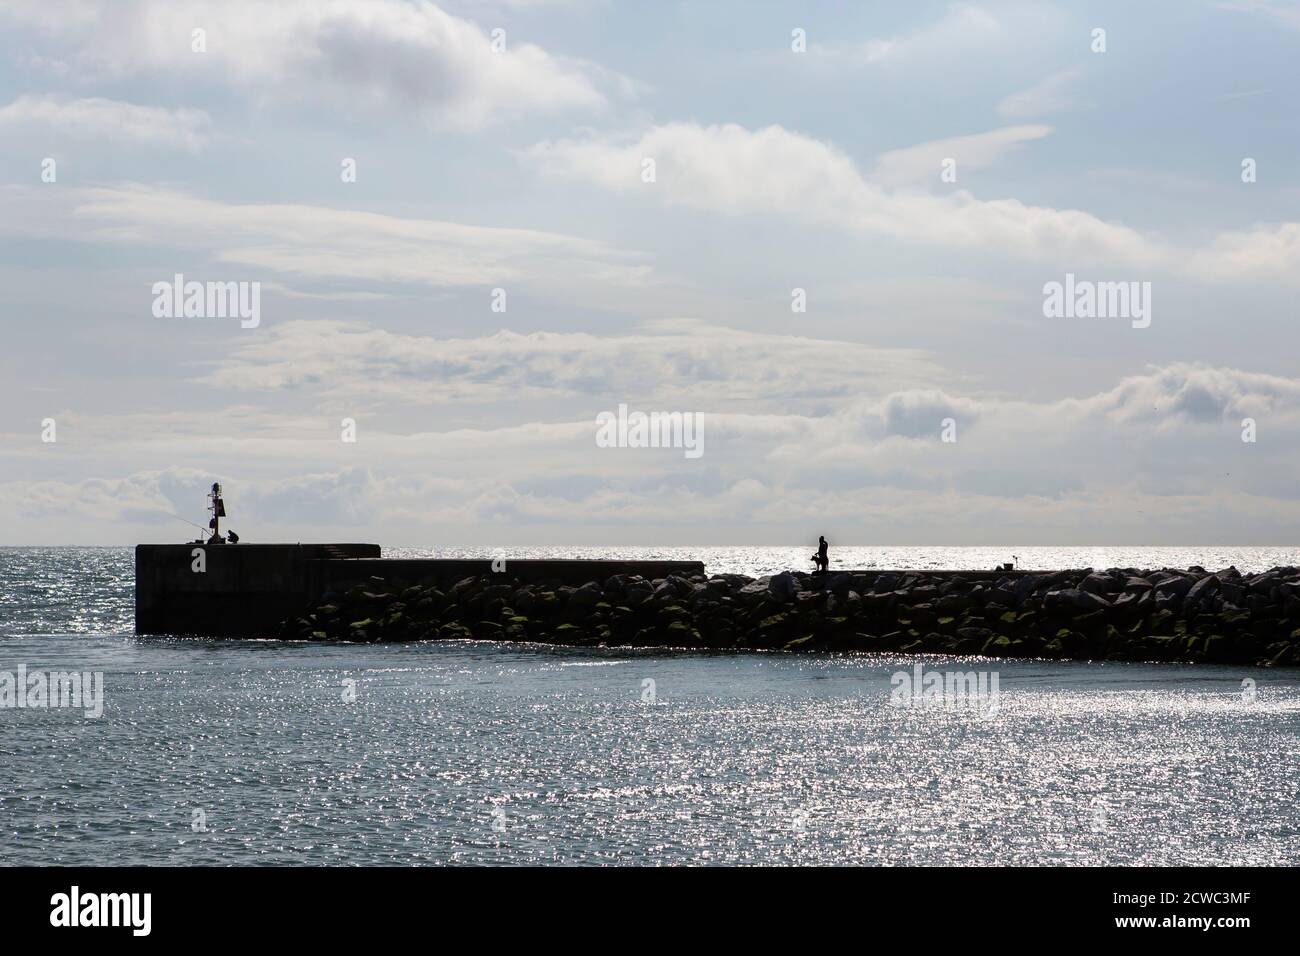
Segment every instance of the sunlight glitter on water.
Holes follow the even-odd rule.
[[[7,771],[0,808],[5,863],[283,864],[518,863],[1206,863],[1296,864],[1300,855],[1300,672],[1276,669],[904,657],[717,654],[461,643],[373,646],[133,637],[130,552],[97,549],[0,549],[7,588],[0,618],[0,670],[25,665],[104,672],[106,710],[97,721],[67,710],[0,710],[0,757]],[[992,717],[944,708],[890,706],[894,677],[919,663],[927,670],[997,671],[1000,704]],[[645,680],[654,680],[654,703],[642,700]],[[344,700],[345,681],[355,681],[355,702]]]

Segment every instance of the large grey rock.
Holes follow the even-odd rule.
[[[1044,597],[1044,604],[1048,609],[1063,608],[1076,608],[1084,610],[1085,612],[1109,608],[1110,604],[1104,597],[1075,588],[1067,588],[1048,592]]]
[[[1218,590],[1220,585],[1218,579],[1212,575],[1207,575],[1194,583],[1188,590],[1185,597],[1186,601],[1193,604],[1198,604],[1212,597]]]
[[[793,573],[787,571],[773,576],[768,583],[768,589],[773,598],[784,603],[792,601],[799,590],[799,585]]]
[[[825,585],[830,590],[842,593],[846,593],[854,585],[854,578],[852,574],[845,572],[840,572],[830,576]]]
[[[933,602],[936,609],[942,612],[959,612],[974,607],[976,603],[970,596],[956,593],[950,593],[944,595]],[[900,593],[900,595],[905,601],[910,596]]]
[[[1079,589],[1086,592],[1099,595],[1107,595],[1115,593],[1121,589],[1120,581],[1108,574],[1094,572],[1085,577],[1079,584]]]
[[[1067,570],[1061,570],[1041,576],[1039,590],[1044,592],[1069,588],[1080,576],[1078,572]]]
[[[1036,576],[1030,575],[1025,575],[1018,580],[1014,587],[1014,592],[1017,603],[1023,603],[1036,589],[1042,580]]]
[[[886,573],[876,576],[871,586],[870,590],[876,594],[889,593],[894,591],[898,585],[899,578],[897,574]]]
[[[1153,592],[1155,595],[1154,601],[1157,609],[1167,609],[1174,610],[1181,606],[1183,602],[1183,597],[1181,594],[1166,590]]]
[[[575,590],[568,596],[568,607],[575,609],[581,609],[593,606],[603,599],[603,592],[599,585],[594,582],[588,582]]]
[[[1053,589],[1045,592],[1042,596],[1042,603],[1044,607],[1051,609],[1074,606],[1074,595],[1081,592],[1071,589]]]
[[[1127,591],[1116,596],[1111,606],[1118,611],[1136,610],[1139,604],[1146,598],[1148,592],[1144,592],[1140,595]]]
[[[1172,595],[1179,598],[1185,597],[1192,587],[1194,582],[1190,577],[1175,576],[1170,578],[1166,578],[1157,582],[1154,588],[1157,598],[1163,595]]]
[[[1112,606],[1105,596],[1085,591],[1079,590],[1075,600],[1076,606],[1082,609],[1085,613],[1090,611],[1107,609]]]
[[[458,581],[451,587],[450,591],[451,597],[455,600],[460,600],[469,592],[477,589],[479,582],[478,577],[466,577]]]
[[[1273,589],[1283,578],[1277,569],[1272,569],[1244,580],[1247,586],[1254,594],[1270,595]]]

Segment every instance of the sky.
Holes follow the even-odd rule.
[[[124,544],[191,540],[215,479],[243,541],[370,541],[392,546],[793,544],[920,545],[1288,545],[1300,538],[1300,113],[1300,3],[1266,0],[1063,3],[854,3],[334,0],[1,0],[0,5],[0,545]],[[701,451],[598,442],[598,421],[620,409],[688,415],[702,437]],[[171,314],[158,300],[175,278],[257,290],[258,314]],[[1067,281],[1133,291],[1127,312],[1051,311],[1047,289]]]

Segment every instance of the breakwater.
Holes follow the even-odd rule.
[[[483,639],[608,646],[903,652],[1094,660],[1167,661],[1300,666],[1300,568],[1284,567],[1246,576],[1236,571],[1111,569],[1106,571],[847,571],[818,575],[788,572],[761,578],[680,570],[653,577],[633,571],[579,584],[523,580],[509,571],[468,575],[447,586],[391,575],[343,576],[308,610],[285,621],[279,632],[284,639],[373,642],[446,639]],[[358,571],[369,562],[339,562]]]
[[[425,586],[439,592],[466,578],[481,575],[500,576],[507,566],[506,559],[383,559],[378,544],[204,544],[196,542],[184,545],[138,545],[135,550],[135,632],[143,634],[186,634],[233,637],[274,637],[286,619],[292,619],[322,599],[361,581],[391,582],[380,587]],[[702,575],[705,567],[699,561],[514,559],[508,561],[510,581],[558,587],[600,584],[612,576],[631,575],[654,579],[673,574]],[[401,631],[390,623],[390,636]]]

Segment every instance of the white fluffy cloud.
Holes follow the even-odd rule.
[[[1300,223],[1287,222],[1273,225],[1262,224],[1248,230],[1227,232],[1218,236],[1207,246],[1196,253],[1190,264],[1192,269],[1202,274],[1223,278],[1253,278],[1266,280],[1289,275],[1294,280],[1300,264]]]
[[[493,52],[491,35],[475,23],[449,14],[426,0],[369,0],[363,4],[341,0],[279,0],[269,3],[246,0],[121,0],[98,2],[71,3],[60,17],[52,15],[47,4],[15,2],[0,12],[24,20],[74,46],[71,55],[79,69],[95,69],[111,75],[182,73],[200,82],[229,83],[264,100],[280,98],[323,103],[360,112],[377,107],[416,112],[436,122],[471,130],[529,113],[601,108],[607,102],[582,65],[549,53],[522,37],[506,37],[505,51]],[[206,53],[192,49],[193,30],[206,30]]]
[[[635,139],[598,137],[537,143],[521,155],[543,174],[584,180],[611,191],[694,208],[732,214],[770,214],[935,246],[1069,262],[1076,267],[1100,263],[1127,270],[1169,270],[1224,280],[1268,279],[1293,284],[1300,268],[1300,224],[1290,222],[1225,234],[1201,249],[1179,249],[1158,238],[1080,210],[1028,205],[1016,199],[980,200],[964,189],[945,196],[887,190],[865,178],[845,153],[831,144],[774,125],[752,131],[734,124],[703,126],[691,123],[671,123],[650,128]],[[648,157],[656,162],[656,182],[642,182],[642,162]],[[997,149],[985,141],[980,144],[984,159]]]
[[[993,248],[1016,255],[1068,254],[1088,258],[1122,258],[1131,264],[1148,264],[1162,255],[1136,231],[1080,211],[1031,206],[1012,199],[983,201],[962,190],[946,197],[890,192],[866,180],[847,155],[833,145],[773,125],[752,131],[731,123],[719,126],[673,123],[652,128],[631,142],[600,138],[546,142],[532,146],[524,156],[546,174],[582,178],[610,190],[659,198],[675,204],[732,213],[772,213],[913,241],[968,248]],[[657,182],[643,184],[640,174],[643,157],[656,161]]]
[[[1237,420],[1243,417],[1294,417],[1300,410],[1300,380],[1239,370],[1176,363],[1127,378],[1112,389],[1080,402],[1078,407],[1091,414],[1101,414],[1114,421],[1140,421],[1168,425],[1181,421],[1212,423]]]

